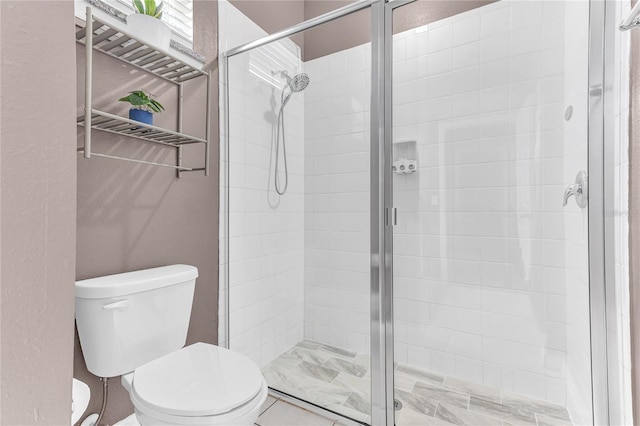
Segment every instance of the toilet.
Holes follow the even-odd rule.
[[[122,376],[121,382],[128,392],[135,409],[135,414],[141,425],[253,425],[268,394],[267,384],[256,364],[242,354],[210,344],[200,342],[184,347],[190,317],[196,279],[198,275],[197,268],[187,265],[173,265],[85,280],[76,282],[76,320],[81,347],[88,370],[98,377]]]

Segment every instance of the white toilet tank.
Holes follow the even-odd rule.
[[[187,265],[173,265],[78,281],[75,287],[76,309],[76,320],[80,342],[87,367],[90,372],[99,377],[115,377],[132,371],[139,366],[183,347],[186,341],[196,279],[198,275],[197,268]]]

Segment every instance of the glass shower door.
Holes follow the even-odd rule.
[[[303,31],[227,54],[229,180],[227,187],[229,202],[228,274],[229,302],[229,347],[248,356],[260,366],[269,386],[278,396],[304,402],[360,422],[371,423],[370,288],[370,134],[371,70],[370,15],[368,6]],[[267,35],[229,2],[221,2],[221,21],[234,24],[224,28],[220,35],[233,47]],[[344,30],[356,21],[365,38],[347,47],[343,40],[327,38]],[[304,34],[306,54],[298,46]]]
[[[589,2],[503,0],[454,12],[434,5],[429,22],[416,23],[414,18],[421,15],[419,2],[397,7],[393,13],[393,125],[392,148],[393,204],[397,211],[397,225],[393,231],[393,271],[395,355],[395,398],[403,407],[396,412],[396,425],[415,425],[441,421],[459,424],[592,424],[588,240],[588,210],[585,197],[588,154],[588,64]]]

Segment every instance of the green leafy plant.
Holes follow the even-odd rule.
[[[138,13],[151,16],[160,19],[162,15],[163,2],[156,3],[156,0],[132,0],[134,8]]]
[[[134,108],[143,110],[151,112],[160,112],[165,109],[159,102],[153,99],[146,93],[142,90],[132,91],[128,96],[120,98],[119,101],[125,102],[129,102]]]

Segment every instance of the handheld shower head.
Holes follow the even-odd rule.
[[[287,84],[283,88],[282,92],[281,107],[282,109],[288,103],[293,93],[301,92],[307,88],[310,82],[310,77],[305,73],[298,74],[293,77],[289,77],[285,70],[284,72],[281,73],[282,77],[287,80]],[[288,94],[285,89],[289,88]]]
[[[288,87],[293,92],[300,92],[304,90],[308,86],[310,82],[310,78],[308,74],[302,73],[295,75],[292,78],[285,69],[284,71],[272,71],[271,74],[274,75],[278,75],[288,83],[284,86],[283,90]]]
[[[280,195],[285,195],[288,185],[288,174],[284,125],[284,109],[294,93],[301,92],[307,88],[310,82],[309,74],[303,73],[290,77],[286,71],[281,71],[280,76],[288,82],[283,88],[281,94],[281,106],[278,114],[276,135],[275,148],[275,163],[274,184],[276,192]],[[284,183],[282,187],[280,183],[279,160],[280,146],[282,146],[283,159],[284,165]],[[280,135],[282,135],[282,144],[280,144]],[[290,90],[287,91],[287,86]]]
[[[310,82],[310,77],[306,73],[296,74],[293,78],[288,79],[288,83],[293,93],[294,92],[300,92],[307,88]]]

